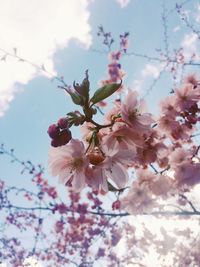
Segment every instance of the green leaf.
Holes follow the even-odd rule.
[[[84,102],[83,98],[79,95],[76,93],[74,93],[66,89],[66,90],[70,95],[72,100],[76,105],[80,105],[83,106]]]
[[[85,77],[80,85],[78,82],[77,84],[74,80],[73,86],[75,91],[78,95],[82,97],[83,101],[82,107],[83,105],[84,107],[84,104],[88,104],[89,96],[89,91],[90,85],[88,73],[88,71],[87,69],[85,73]]]
[[[119,84],[115,83],[111,84],[108,84],[100,88],[95,92],[93,96],[90,100],[93,104],[91,105],[93,105],[105,99],[110,96],[119,89],[122,83],[122,82]]]
[[[87,69],[85,72],[85,77],[83,81],[82,80],[81,89],[81,95],[83,95],[86,99],[87,102],[89,98],[89,93],[90,85],[88,71]]]
[[[65,115],[72,117],[75,117],[75,113],[74,112],[70,112]]]

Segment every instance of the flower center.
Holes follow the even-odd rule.
[[[131,120],[135,119],[139,114],[139,113],[137,109],[133,109],[135,110],[130,110],[128,118]]]
[[[122,142],[125,136],[124,135],[120,135],[116,137],[116,138],[119,143]]]
[[[75,158],[72,163],[72,168],[75,169],[80,169],[83,165],[83,159],[81,158]]]

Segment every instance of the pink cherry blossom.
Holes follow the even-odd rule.
[[[191,74],[187,76],[185,80],[186,83],[192,84],[195,89],[199,84],[199,81],[196,75],[195,74]]]
[[[194,129],[188,129],[188,127],[184,124],[180,125],[171,133],[173,134],[171,134],[174,139],[176,140],[180,139],[178,140],[189,140],[192,133]]]
[[[95,173],[98,180],[99,181],[101,182],[101,186],[104,190],[108,188],[105,187],[105,181],[109,179],[110,179],[116,184],[119,189],[124,188],[128,181],[128,175],[127,166],[131,164],[132,164],[133,160],[134,160],[135,154],[133,150],[124,149],[118,149],[117,146],[112,147],[108,147],[104,145],[102,148],[103,151],[105,156],[105,160],[98,165],[96,167]]]
[[[126,97],[121,106],[121,113],[122,119],[137,131],[141,132],[141,131],[145,132],[148,131],[151,125],[154,121],[150,113],[146,113],[146,109],[145,104],[143,100],[138,101],[137,99],[138,93],[134,91],[129,90],[129,91]]]
[[[147,212],[151,210],[152,210],[153,207],[155,207],[155,200],[149,192],[147,185],[145,183],[141,184],[140,184],[136,181],[134,181],[127,195],[121,199],[121,207],[131,214],[136,214],[142,212]]]
[[[89,161],[85,154],[85,149],[83,144],[80,140],[73,139],[66,145],[61,147],[55,148],[50,148],[49,155],[49,166],[52,176],[59,176],[59,178],[60,182],[66,184],[69,182],[71,183],[74,190],[76,191],[80,191],[85,185],[85,171],[89,163]]]
[[[173,180],[169,177],[166,175],[152,173],[150,170],[146,169],[138,169],[136,173],[137,175],[139,185],[140,184],[144,184],[148,187],[148,191],[150,191],[153,195],[157,196],[161,196],[164,198],[166,195],[167,197],[168,192],[171,192],[173,183]]]
[[[176,111],[175,100],[173,95],[166,97],[165,99],[160,102],[160,106],[162,113],[168,115],[166,116],[171,117],[173,118],[178,115],[179,115],[179,112]]]
[[[142,146],[144,143],[144,139],[142,135],[137,132],[134,131],[134,129],[128,127],[125,123],[121,122],[116,122],[112,128],[112,131],[106,135],[105,136],[102,141],[105,144],[112,147],[116,145],[121,149],[127,149],[127,148],[131,149],[136,150],[136,146],[138,146],[142,147]]]
[[[158,126],[160,130],[161,134],[163,132],[168,135],[172,133],[175,129],[176,130],[179,125],[179,124],[175,119],[174,117],[171,117],[167,115],[165,115],[161,117],[158,121]]]
[[[96,190],[101,193],[107,193],[108,191],[108,187],[107,178],[106,176],[102,174],[102,169],[101,167],[97,167],[95,168],[94,166],[87,169],[86,178],[87,176],[87,181],[88,185],[92,187],[94,191],[95,190]]]
[[[158,129],[160,133],[161,134],[165,133],[167,137],[172,138],[176,140],[180,139],[182,140],[186,140],[190,139],[190,134],[195,130],[191,128],[189,129],[186,124],[182,124],[178,121],[176,121],[176,117],[174,118],[167,115],[163,116],[158,120]]]
[[[200,171],[200,163],[194,163],[187,161],[183,161],[182,163],[178,165],[174,168],[175,172],[174,174],[175,180],[175,184],[178,186],[192,186],[197,184],[200,183],[200,179],[199,175]]]
[[[180,109],[178,110],[183,110],[188,109],[197,102],[200,98],[200,94],[199,90],[194,89],[192,84],[185,84],[181,89],[177,89],[175,92],[175,106]]]
[[[114,103],[114,107],[109,111],[107,112],[105,118],[105,122],[108,123],[112,122],[112,121],[114,117],[118,117],[120,113],[120,102],[115,101]]]
[[[192,155],[187,151],[181,147],[176,148],[171,154],[170,152],[170,155],[169,162],[172,167],[176,166],[177,165],[182,163],[183,161],[191,159]]]

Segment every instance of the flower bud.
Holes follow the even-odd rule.
[[[119,200],[115,200],[117,201],[113,202],[112,207],[113,210],[119,210],[121,206],[121,204]]]
[[[59,137],[60,143],[60,145],[64,145],[68,143],[71,139],[72,138],[71,131],[67,129],[65,130],[64,130],[60,133]]]
[[[57,138],[59,135],[60,131],[59,126],[58,128],[55,124],[51,124],[53,125],[50,125],[47,132],[52,139]]]
[[[59,139],[53,139],[51,142],[51,146],[55,147],[59,147],[60,145],[60,143]]]
[[[68,122],[67,118],[60,118],[57,123],[58,125],[61,129],[65,129],[68,128],[69,123]]]

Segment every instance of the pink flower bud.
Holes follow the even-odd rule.
[[[68,122],[67,118],[60,118],[57,123],[58,125],[61,129],[65,129],[68,128]]]
[[[60,142],[60,145],[64,145],[68,143],[71,139],[72,138],[71,131],[67,129],[65,130],[63,130],[60,134],[59,138]]]
[[[53,139],[51,142],[51,146],[55,147],[59,147],[60,145],[60,143],[59,139]]]
[[[54,124],[53,124],[51,125],[50,125],[47,132],[52,139],[53,139],[59,136],[60,131],[58,127]]]
[[[113,210],[119,210],[121,205],[120,201],[119,200],[115,200],[117,201],[113,202],[112,207]]]

